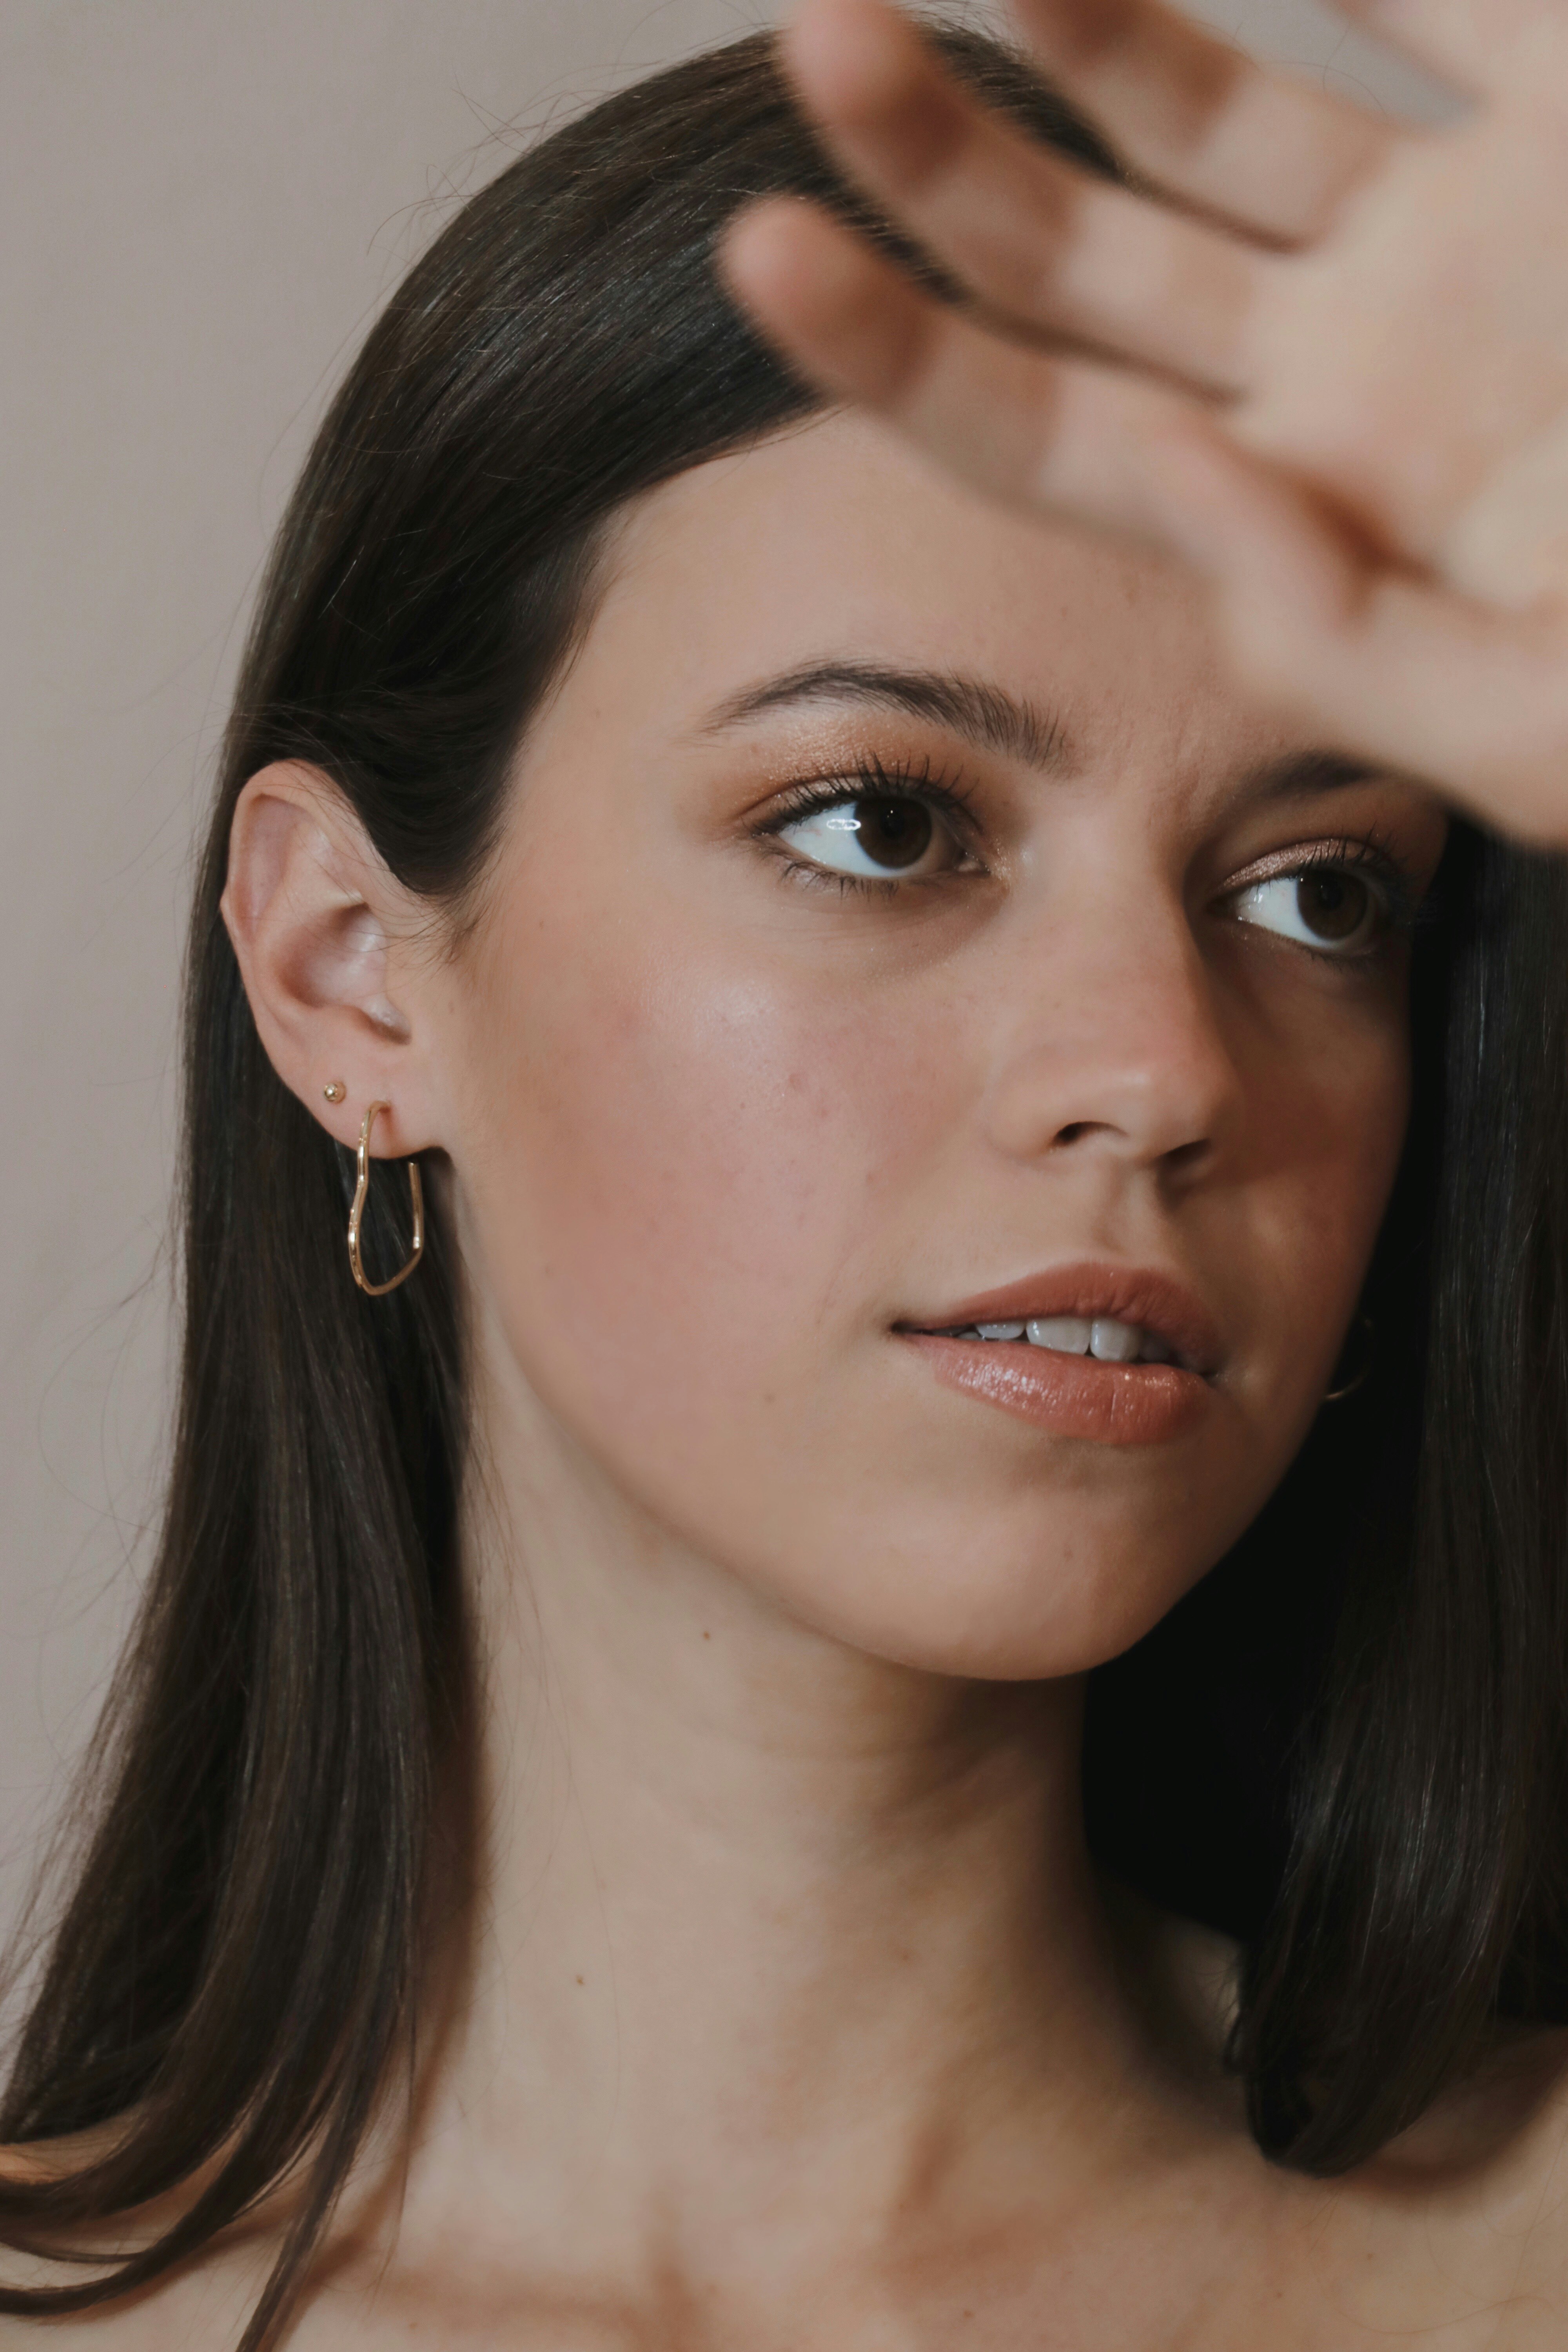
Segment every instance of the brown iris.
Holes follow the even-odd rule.
[[[931,810],[916,800],[896,798],[862,798],[854,803],[851,809],[858,845],[870,860],[891,870],[902,870],[917,864],[931,845],[935,824]]]
[[[1297,883],[1298,910],[1304,928],[1315,938],[1338,944],[1354,937],[1366,923],[1374,903],[1369,886],[1352,874],[1332,868],[1300,875]]]

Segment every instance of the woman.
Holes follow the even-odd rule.
[[[530,154],[467,207],[393,300],[322,429],[263,589],[199,888],[191,961],[185,1377],[163,1549],[106,1734],[100,1811],[31,2000],[3,2121],[10,2336],[96,2345],[1555,2345],[1568,2294],[1553,2168],[1563,2135],[1565,1271],[1563,869],[1448,814],[1389,715],[1363,740],[1227,671],[1205,588],[1165,552],[984,506],[766,356],[714,280],[712,247],[750,194],[822,202],[892,258],[867,263],[813,213],[739,222],[724,266],[775,337],[958,455],[1004,443],[1047,365],[959,328],[952,384],[896,363],[950,332],[963,238],[918,220],[929,262],[837,181],[755,38],[626,92]],[[1177,392],[1095,379],[1116,443],[1067,450],[1052,499],[1189,541],[1193,480],[1211,486],[1209,560],[1264,603],[1400,552],[1330,522]],[[837,8],[803,23],[791,56],[856,174],[909,184],[906,133],[973,120],[893,22]],[[1120,207],[1135,202],[1098,139],[990,43],[942,34],[944,66],[998,116]],[[1247,1760],[1217,1820],[1164,1728],[1211,1713]],[[1500,752],[1435,777],[1501,817],[1553,822]]]

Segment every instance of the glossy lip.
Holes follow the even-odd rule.
[[[904,1338],[933,1338],[982,1323],[1023,1321],[1049,1317],[1110,1318],[1151,1330],[1173,1352],[1173,1366],[1097,1367],[1148,1373],[1169,1368],[1208,1381],[1219,1370],[1226,1355],[1215,1320],[1196,1293],[1157,1269],[1124,1266],[1104,1262],[1078,1262],[1045,1271],[944,1307],[936,1315],[900,1318],[894,1329]],[[952,1342],[998,1351],[1025,1343]],[[1062,1362],[1098,1363],[1098,1360],[1067,1357]],[[1036,1357],[1052,1352],[1030,1349]]]
[[[1158,1270],[1090,1262],[1061,1266],[963,1300],[927,1321],[900,1320],[893,1333],[924,1358],[938,1381],[1057,1435],[1119,1445],[1149,1445],[1175,1441],[1194,1428],[1215,1404],[1213,1380],[1226,1357],[1215,1320],[1193,1291]],[[1050,1316],[1110,1317],[1152,1331],[1171,1349],[1173,1360],[1160,1364],[1120,1365],[1016,1342],[969,1340],[952,1336],[955,1329],[981,1323],[1020,1321]]]
[[[1034,1347],[1028,1343],[954,1339],[941,1334],[905,1330],[896,1336],[925,1359],[937,1381],[1058,1436],[1120,1445],[1154,1445],[1184,1437],[1215,1407],[1215,1390],[1203,1376],[1173,1363],[1124,1366]]]

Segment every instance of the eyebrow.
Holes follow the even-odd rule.
[[[699,732],[718,734],[776,709],[832,701],[899,712],[937,723],[973,744],[1055,774],[1069,773],[1076,762],[1062,726],[1047,713],[993,685],[935,670],[900,668],[852,661],[805,665],[742,690],[711,711]]]
[[[1309,751],[1285,756],[1257,770],[1247,782],[1251,796],[1270,801],[1304,798],[1363,784],[1376,778],[1388,778],[1392,772],[1381,764],[1363,758],[1323,751]]]
[[[938,723],[964,740],[1056,776],[1070,775],[1079,761],[1061,722],[1026,699],[1016,698],[996,685],[932,669],[911,669],[853,661],[806,664],[738,692],[714,708],[698,731],[704,735],[719,734],[779,708],[832,702],[895,711]],[[1302,799],[1359,785],[1387,772],[1377,763],[1353,756],[1313,748],[1263,764],[1244,781],[1247,796],[1269,801]]]

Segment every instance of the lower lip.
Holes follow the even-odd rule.
[[[1110,1444],[1147,1445],[1167,1443],[1190,1432],[1213,1401],[1208,1384],[1197,1374],[1169,1364],[1122,1365],[1035,1347],[1027,1342],[974,1341],[925,1333],[900,1333],[926,1359],[938,1381],[1054,1433]]]

